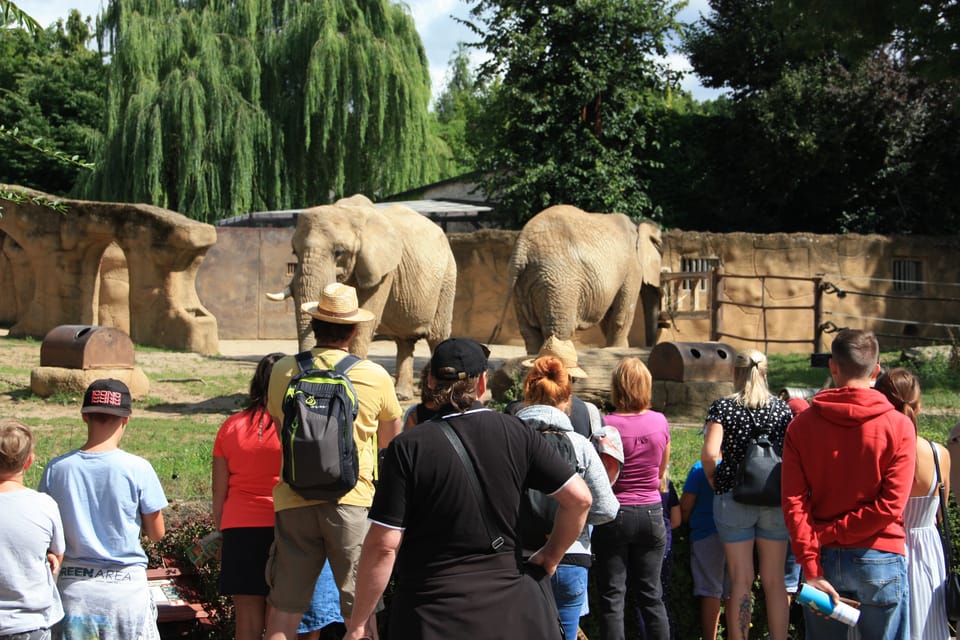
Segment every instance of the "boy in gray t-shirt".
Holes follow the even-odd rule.
[[[64,538],[60,515],[56,504],[50,497],[25,487],[23,481],[24,473],[34,461],[32,432],[17,420],[0,419],[0,513],[4,514],[0,521],[0,639],[45,640],[51,637],[50,628],[63,617],[63,611],[54,578],[63,556]]]
[[[119,444],[131,414],[131,397],[126,384],[116,379],[102,379],[91,383],[85,394],[81,413],[87,428],[87,440],[81,448],[50,460],[41,479],[40,490],[51,495],[57,502],[63,519],[66,549],[58,581],[65,616],[60,628],[64,640],[87,640],[92,637],[102,640],[154,639],[159,637],[156,621],[156,610],[149,593],[146,576],[147,557],[140,543],[141,530],[153,541],[159,540],[165,531],[161,509],[168,504],[156,473],[148,461],[120,449]]]

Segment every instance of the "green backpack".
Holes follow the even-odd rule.
[[[348,353],[333,368],[321,357],[326,369],[315,368],[312,351],[297,354],[296,359],[300,372],[292,378],[286,390],[282,406],[283,420],[281,431],[282,459],[282,479],[305,499],[336,500],[355,487],[359,476],[359,459],[354,437],[354,422],[359,409],[357,394],[347,374],[361,359]]]

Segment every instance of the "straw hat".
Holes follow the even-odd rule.
[[[589,378],[588,374],[582,369],[578,367],[578,361],[576,349],[572,340],[562,340],[552,335],[545,340],[538,353],[537,358],[545,356],[551,356],[560,360],[566,369],[569,376],[575,378]],[[530,358],[520,363],[526,367],[532,367],[536,358]]]
[[[331,283],[324,287],[319,301],[302,303],[301,310],[313,317],[324,321],[339,324],[355,324],[372,320],[376,317],[369,311],[359,308],[356,291],[353,287],[340,283]]]

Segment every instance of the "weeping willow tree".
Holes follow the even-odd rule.
[[[104,133],[96,168],[82,188],[85,195],[102,199],[151,202],[206,221],[253,210],[312,205],[357,192],[376,197],[415,186],[435,178],[427,110],[430,86],[425,55],[411,16],[404,8],[387,0],[112,0],[97,24],[100,43],[112,57]]]

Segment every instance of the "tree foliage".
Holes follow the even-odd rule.
[[[649,182],[658,165],[650,160],[650,145],[657,139],[654,115],[676,88],[676,79],[668,72],[661,56],[666,56],[666,37],[675,27],[676,6],[668,0],[561,0],[478,0],[471,11],[480,46],[492,57],[481,69],[481,77],[498,79],[501,85],[491,95],[470,134],[487,190],[498,202],[508,224],[518,225],[546,206],[565,202],[592,211],[621,211],[634,216],[657,214],[647,194]]]
[[[491,91],[485,82],[481,81],[470,67],[469,48],[465,43],[459,43],[457,49],[451,56],[448,69],[447,81],[444,88],[435,100],[433,112],[437,139],[444,144],[440,154],[440,179],[448,178],[472,172],[477,167],[474,151],[468,140],[468,129],[476,123]]]
[[[805,13],[787,14],[780,0],[712,0],[713,14],[692,30],[686,45],[695,71],[711,85],[732,88],[733,97],[711,113],[693,110],[688,114],[673,114],[667,124],[682,138],[697,143],[664,148],[662,159],[671,176],[655,192],[669,224],[691,228],[717,230],[913,233],[938,233],[960,229],[960,207],[949,186],[960,173],[960,115],[956,83],[922,74],[887,47],[878,47],[865,57],[853,58],[839,48],[798,47],[811,28]]]
[[[69,193],[80,176],[92,167],[85,161],[90,141],[95,137],[104,106],[105,71],[99,55],[84,46],[92,37],[91,26],[74,9],[65,22],[61,21],[47,29],[33,32],[18,28],[0,29],[0,142],[0,183],[17,184],[60,195]]]
[[[820,0],[773,0],[776,28],[792,25],[788,31],[795,46],[818,51],[833,51],[850,60],[857,61],[870,57],[878,49],[883,49],[913,73],[927,78],[960,80],[960,4],[955,0],[887,0],[846,0],[842,2],[824,2]]]
[[[328,0],[321,2],[257,0],[112,0],[99,24],[98,36],[112,57],[103,140],[96,170],[84,187],[85,195],[106,199],[144,201],[174,209],[203,221],[253,210],[306,206],[358,191],[374,197],[417,185],[435,176],[437,167],[430,151],[427,110],[430,87],[425,55],[410,14],[400,5],[386,1]]]

